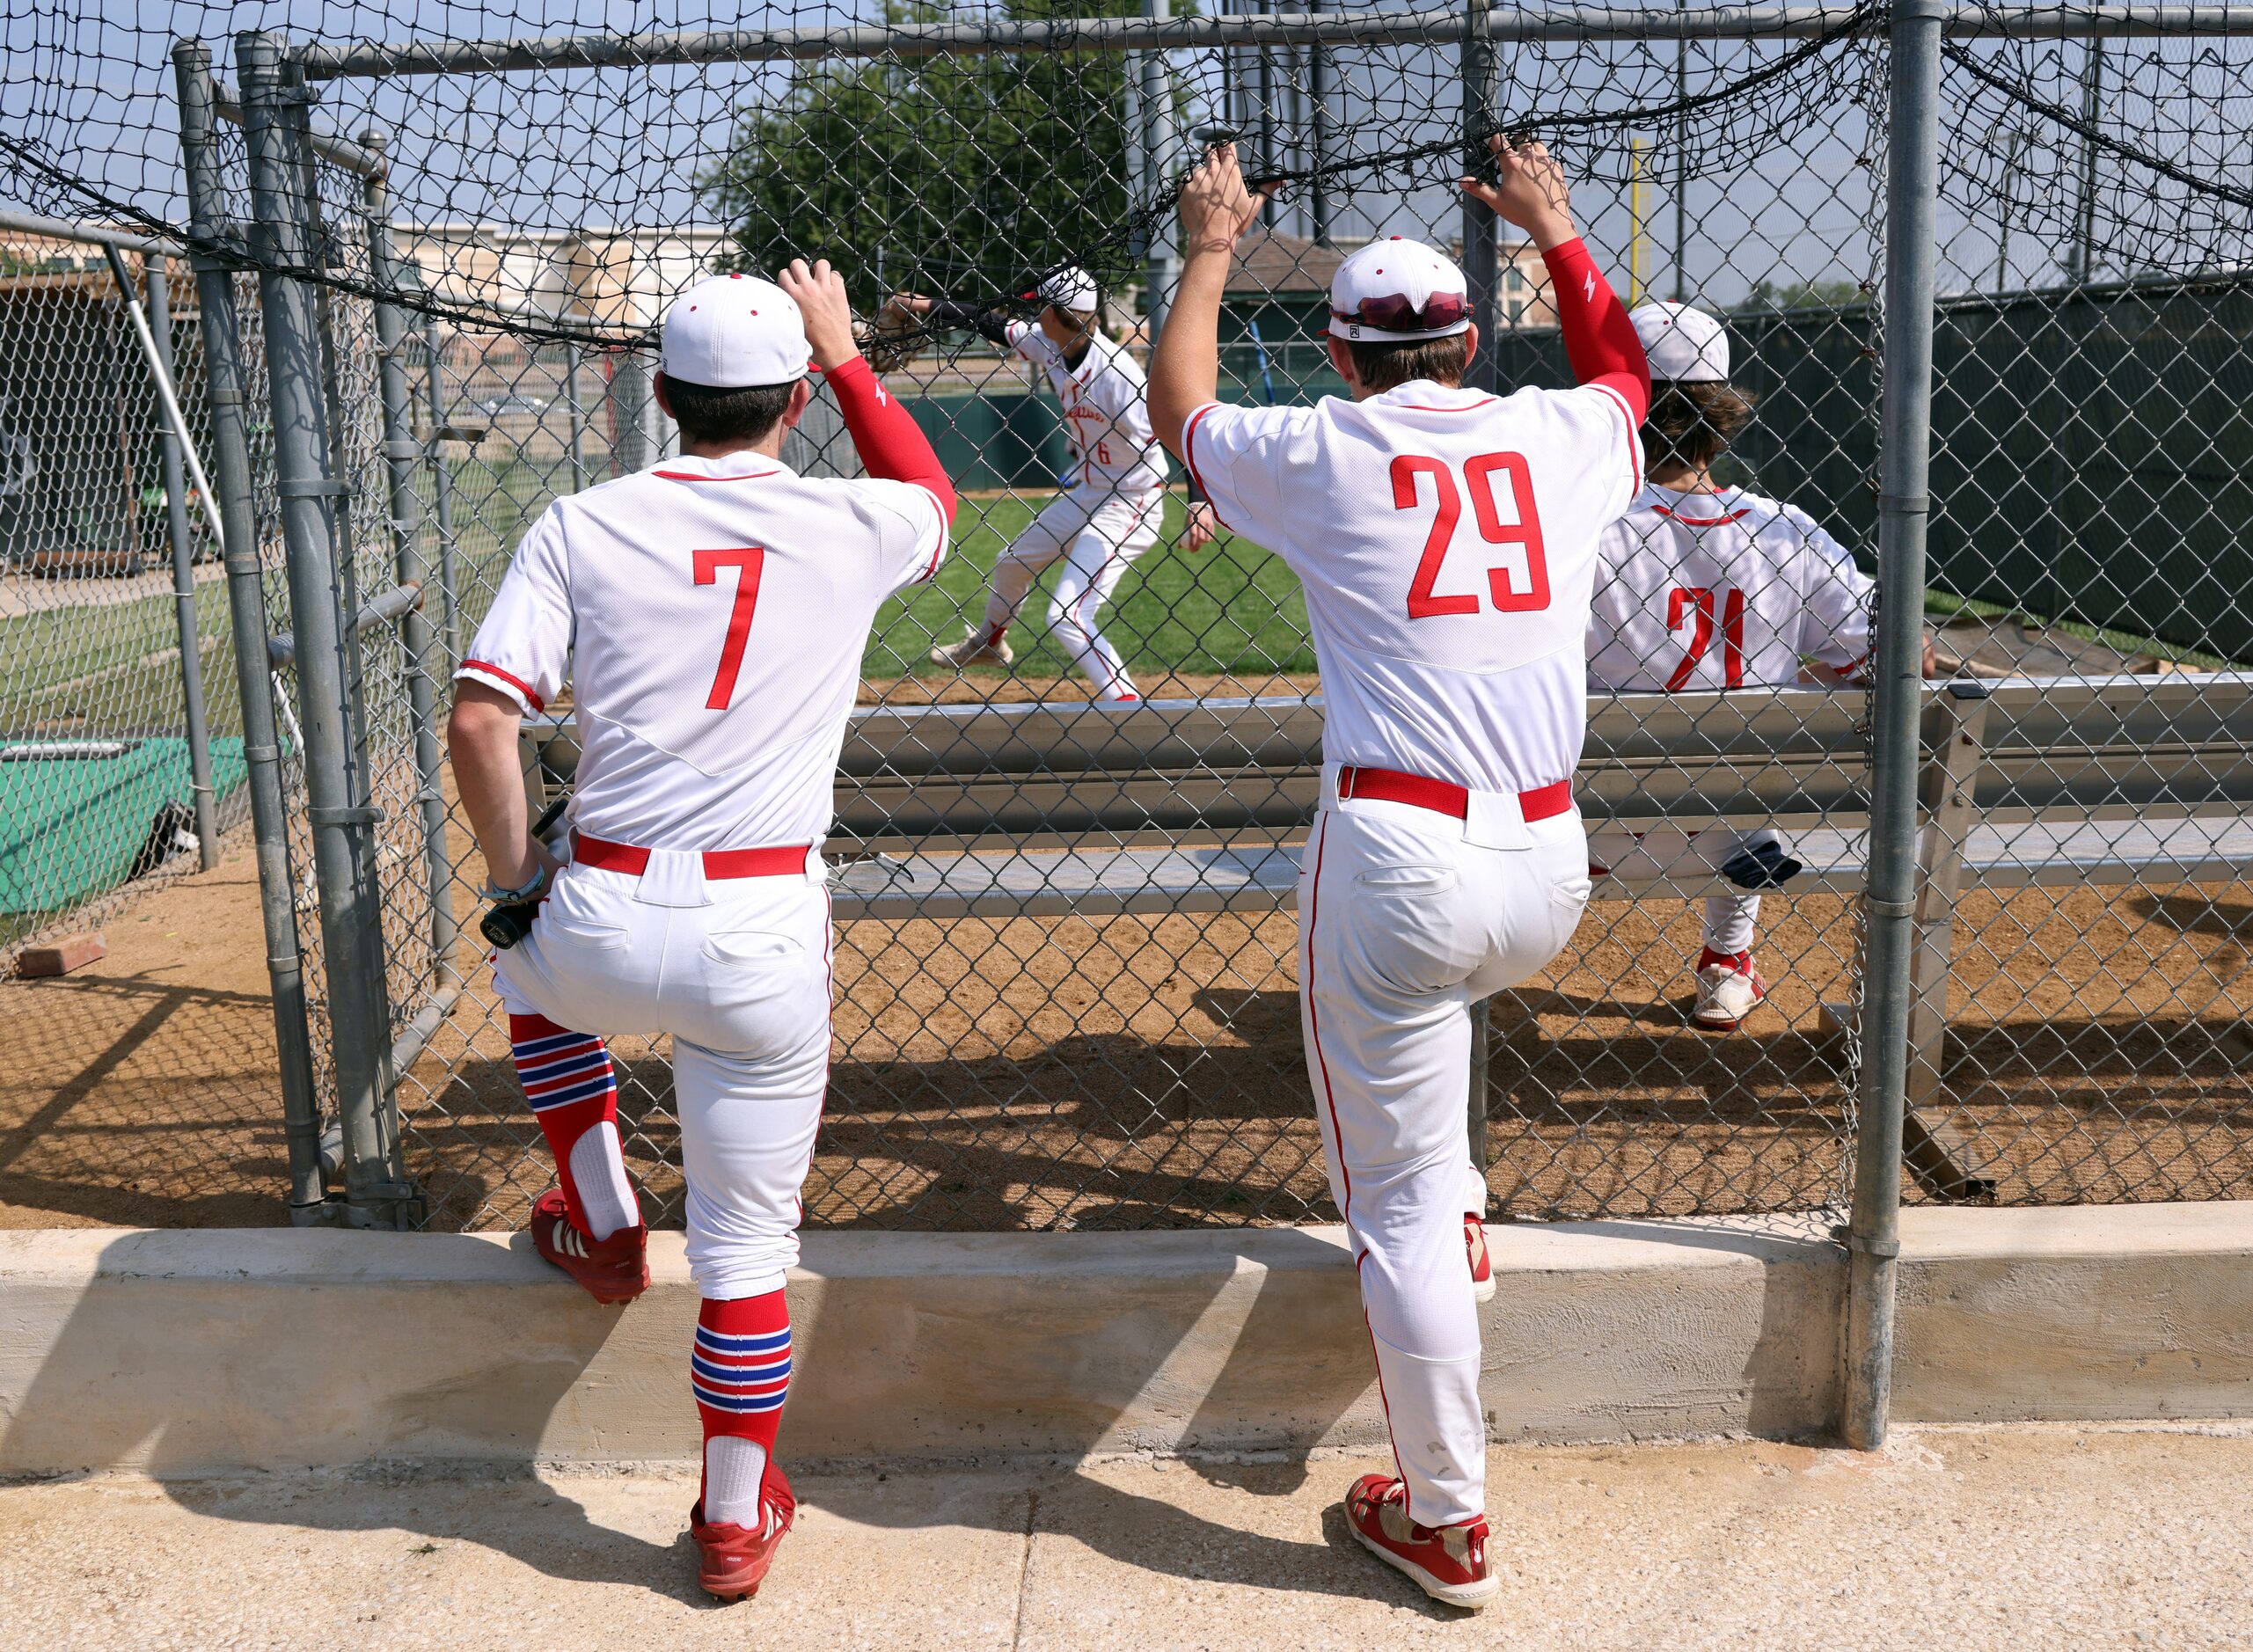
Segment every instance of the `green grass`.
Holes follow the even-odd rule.
[[[184,719],[178,656],[179,633],[174,597],[168,593],[155,593],[128,602],[105,605],[69,605],[0,619],[0,732],[27,733],[43,726],[91,724],[107,730],[143,731],[178,727]],[[223,582],[206,581],[197,586],[196,619],[206,700],[215,727],[235,720],[234,666],[228,650],[227,597]],[[103,581],[84,581],[89,598],[103,591]]]
[[[1100,623],[1132,671],[1147,676],[1170,671],[1257,677],[1314,670],[1302,591],[1281,559],[1247,541],[1223,533],[1196,554],[1183,553],[1173,545],[1182,523],[1183,501],[1170,493],[1159,541],[1126,574]],[[1014,535],[1048,502],[1048,495],[964,500],[957,515],[953,545],[937,580],[884,606],[862,666],[865,676],[880,679],[936,671],[925,660],[933,641],[954,642],[984,610],[985,584],[994,562]],[[1011,636],[1021,676],[1064,676],[1072,669],[1068,655],[1050,640],[1046,612],[1057,569],[1050,568],[1038,581]]]

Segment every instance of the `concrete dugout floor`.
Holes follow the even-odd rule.
[[[2253,1645],[2253,1431],[2243,1424],[2050,1426],[1904,1430],[1876,1457],[1754,1441],[1636,1447],[1507,1447],[1492,1452],[1489,1497],[1507,1582],[1501,1603],[1476,1619],[1432,1605],[1345,1538],[1335,1506],[1343,1486],[1381,1459],[1332,1453],[1269,1462],[1197,1464],[1128,1458],[1069,1469],[867,1473],[801,1480],[802,1517],[758,1600],[721,1608],[695,1590],[684,1526],[694,1480],[679,1469],[553,1473],[540,1480],[378,1479],[341,1472],[165,1483],[117,1476],[0,1488],[0,1648],[505,1648],[518,1652],[704,1647],[1050,1648],[1550,1648],[1597,1652],[1708,1648],[2207,1648]]]

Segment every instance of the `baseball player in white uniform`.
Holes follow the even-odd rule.
[[[1654,396],[1640,435],[1649,479],[1628,513],[1605,530],[1586,646],[1590,686],[1596,691],[1672,692],[1858,682],[1869,650],[1874,583],[1840,545],[1799,508],[1715,482],[1710,468],[1752,415],[1752,398],[1729,382],[1729,341],[1718,319],[1680,303],[1649,303],[1630,316],[1650,363]],[[1719,1031],[1737,1028],[1767,994],[1751,952],[1760,889],[1780,886],[1800,869],[1784,841],[1771,829],[1741,830],[1723,823],[1688,830],[1668,825],[1641,834],[1603,830],[1591,835],[1591,870],[1681,877],[1718,873],[1737,888],[1707,896],[1693,1017],[1699,1025]]]
[[[1153,362],[1150,403],[1158,430],[1197,476],[1225,525],[1281,554],[1303,582],[1325,698],[1323,800],[1300,865],[1300,989],[1306,1049],[1335,1195],[1350,1238],[1399,1473],[1365,1476],[1348,1491],[1344,1513],[1357,1538],[1439,1600],[1483,1607],[1499,1586],[1487,1547],[1479,1327],[1466,1244],[1486,1194],[1468,1159],[1470,1005],[1543,969],[1575,931],[1588,897],[1586,842],[1570,787],[1585,728],[1585,634],[1598,536],[1642,486],[1636,440],[1650,387],[1635,333],[1571,223],[1562,173],[1540,146],[1496,146],[1501,185],[1463,184],[1542,248],[1578,389],[1487,395],[1460,384],[1478,343],[1461,271],[1434,249],[1395,237],[1357,250],[1339,267],[1330,289],[1329,355],[1353,394],[1306,408],[1233,406],[1217,401],[1217,320],[1233,244],[1257,214],[1231,146],[1215,150],[1182,191],[1183,278]]]
[[[556,1154],[561,1184],[535,1208],[534,1246],[603,1302],[625,1302],[647,1285],[646,1233],[620,1155],[609,1034],[670,1034],[685,1181],[688,1262],[703,1300],[691,1358],[691,1391],[706,1431],[703,1488],[691,1518],[705,1589],[724,1598],[755,1593],[794,1515],[792,1493],[771,1456],[792,1369],[785,1275],[796,1258],[801,1192],[823,1106],[830,1049],[830,925],[821,844],[830,825],[834,772],[871,621],[886,597],[934,574],[955,500],[927,442],[858,354],[842,278],[800,261],[773,283],[742,274],[713,277],[687,290],[666,313],[657,396],[681,428],[681,457],[554,502],[527,533],[462,668],[449,736],[456,774],[499,901],[542,903],[526,937],[493,960],[526,1094]],[[518,727],[569,682],[581,743],[567,865],[530,837],[517,755]],[[776,457],[809,400],[808,359],[825,374],[871,480],[801,479]]]
[[[1015,657],[1006,638],[1041,572],[1062,559],[1049,612],[1050,630],[1089,682],[1097,704],[1132,705],[1141,698],[1118,650],[1099,630],[1099,616],[1128,570],[1157,540],[1163,513],[1166,459],[1152,435],[1144,370],[1130,354],[1100,329],[1097,284],[1085,271],[1067,267],[1047,277],[1032,294],[1044,306],[1032,325],[970,303],[899,294],[890,303],[939,326],[970,326],[1044,369],[1063,406],[1071,464],[1061,490],[996,560],[984,617],[960,642],[933,649],[932,662],[957,669],[983,661],[1009,666]],[[1212,536],[1211,507],[1199,501],[1191,504],[1182,548],[1195,552]]]

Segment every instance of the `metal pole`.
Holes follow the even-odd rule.
[[[435,984],[443,987],[457,982],[455,958],[458,931],[453,903],[433,662],[438,645],[429,623],[419,605],[407,608],[399,621],[406,669],[430,909],[430,934]],[[379,376],[390,512],[399,585],[426,586],[428,579],[415,479],[421,450],[414,436],[412,391],[404,358],[409,335],[406,312],[396,303],[377,302],[373,307],[380,362]],[[379,289],[398,290],[402,269],[388,223],[387,177],[380,172],[362,180],[372,279]],[[381,155],[385,135],[371,128],[359,136],[362,146]]]
[[[1842,1432],[1849,1445],[1872,1451],[1884,1443],[1890,1403],[1915,907],[1917,802],[1921,696],[1920,644],[1926,562],[1939,143],[1939,72],[1944,0],[1895,0],[1891,25],[1877,632],[1871,677],[1872,784],[1859,1111],[1853,1205],[1848,1225],[1849,1282]]]
[[[2073,286],[2081,287],[2091,278],[2094,257],[2096,173],[2096,145],[2088,136],[2082,137],[2074,244],[2068,253],[2068,270]],[[2093,129],[2101,108],[2104,55],[2102,41],[2092,38],[2085,46],[2081,114],[2084,127]]]
[[[191,788],[201,868],[208,870],[218,864],[219,846],[193,573],[194,550],[186,499],[187,484],[183,456],[194,465],[197,482],[208,505],[208,486],[189,437],[178,398],[165,259],[161,255],[144,254],[149,314],[144,319],[137,305],[135,286],[117,245],[105,242],[105,253],[146,361],[158,402],[162,464],[172,558]]]
[[[272,995],[294,1222],[303,1224],[321,1217],[326,1198],[320,1150],[321,1133],[287,843],[287,822],[266,643],[267,630],[254,508],[238,326],[232,274],[223,267],[200,257],[195,262],[216,489],[206,494],[207,508],[217,510],[227,581],[268,975]],[[230,229],[213,135],[214,115],[208,48],[199,42],[181,41],[173,51],[181,119],[182,150],[193,229],[199,238],[218,238]]]
[[[1150,51],[1142,59],[1143,86],[1142,105],[1146,123],[1145,166],[1155,187],[1162,188],[1173,179],[1178,162],[1173,82],[1168,61],[1162,51]],[[1152,224],[1147,254],[1146,299],[1148,334],[1154,347],[1178,281],[1174,214],[1162,211]],[[1142,0],[1145,18],[1157,19],[1167,17],[1169,0]]]
[[[1328,245],[1331,237],[1331,208],[1328,182],[1321,172],[1330,151],[1330,114],[1328,82],[1328,51],[1317,41],[1308,47],[1308,86],[1311,106],[1311,165],[1314,175],[1310,182],[1311,238],[1316,245]],[[1319,16],[1325,0],[1310,0],[1309,11]]]
[[[580,391],[580,348],[576,343],[567,340],[562,347],[566,353],[565,386],[569,439],[569,463],[574,491],[583,491],[588,485],[584,452],[585,416]]]
[[[1478,331],[1479,347],[1464,378],[1468,387],[1490,391],[1498,391],[1497,350],[1501,335],[1498,319],[1496,214],[1467,194],[1462,197],[1461,221],[1463,263],[1473,322]],[[1477,174],[1485,165],[1484,144],[1497,94],[1496,54],[1491,34],[1491,0],[1468,0],[1459,49],[1466,173]]]
[[[1674,145],[1676,164],[1672,256],[1673,275],[1671,298],[1675,303],[1686,303],[1686,194],[1689,173],[1689,143],[1687,107],[1677,117]],[[1688,40],[1678,43],[1675,68],[1675,88],[1678,105],[1686,105]]]
[[[435,523],[438,541],[440,600],[439,631],[444,645],[443,672],[449,678],[462,659],[458,615],[457,546],[452,513],[452,479],[450,467],[440,444],[448,423],[443,359],[435,318],[425,311],[421,325],[427,364],[427,391],[431,421],[427,452],[432,470]]]
[[[383,1121],[389,1093],[389,1016],[380,970],[370,980],[361,925],[377,903],[372,877],[376,810],[356,793],[350,747],[345,633],[329,505],[345,486],[330,478],[322,351],[314,294],[295,279],[269,272],[260,276],[276,478],[297,652],[306,784],[327,976],[334,1076],[343,1129],[347,1193],[355,1224],[391,1224],[412,1193],[393,1176]],[[248,30],[236,37],[248,141],[253,216],[260,234],[279,266],[304,267],[313,257],[290,99],[281,36]]]

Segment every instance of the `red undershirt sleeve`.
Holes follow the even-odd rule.
[[[873,478],[917,484],[930,492],[938,502],[943,521],[951,522],[956,507],[956,494],[926,436],[903,406],[886,391],[865,358],[857,356],[824,374],[863,465]]]
[[[1584,242],[1577,238],[1548,251],[1543,257],[1550,277],[1550,298],[1557,315],[1571,369],[1581,385],[1605,385],[1623,398],[1637,427],[1648,414],[1651,392],[1648,362],[1625,307],[1608,283]]]

